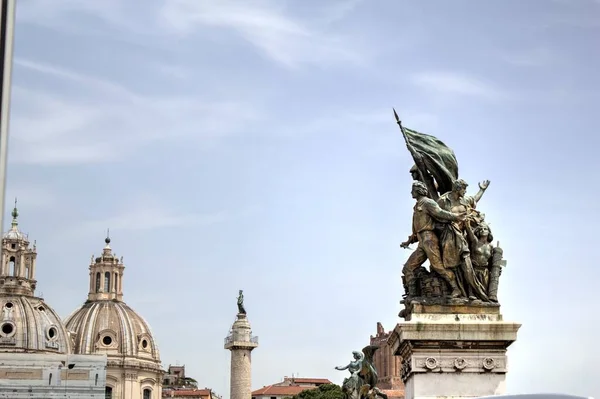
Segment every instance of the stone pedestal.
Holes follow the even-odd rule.
[[[398,324],[388,340],[394,354],[402,357],[402,378],[405,385],[405,399],[469,398],[503,394],[505,390],[505,379],[507,371],[506,349],[517,339],[517,332],[521,324],[503,321],[499,306],[446,305],[431,305],[413,304],[405,317],[406,321]]]

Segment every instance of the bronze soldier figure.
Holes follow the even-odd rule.
[[[403,268],[403,273],[406,283],[405,290],[409,298],[417,296],[417,289],[414,273],[428,258],[432,269],[436,272],[449,284],[452,290],[450,297],[454,298],[460,296],[461,292],[457,286],[455,277],[453,272],[445,268],[441,258],[439,240],[434,230],[436,222],[463,222],[467,215],[445,211],[433,200],[428,197],[428,190],[424,183],[414,180],[411,193],[413,197],[417,201],[414,207],[413,222],[413,232],[406,242],[401,243],[401,248],[407,248],[410,244],[418,242],[418,247],[410,256]]]

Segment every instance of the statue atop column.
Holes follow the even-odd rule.
[[[239,294],[237,298],[238,314],[246,314],[246,309],[245,311],[244,303],[243,290],[239,290]]]
[[[414,163],[410,170],[413,180],[412,195],[416,202],[414,208],[412,232],[407,241],[400,244],[403,249],[414,243],[418,245],[403,267],[403,284],[405,293],[402,301],[406,309],[399,315],[405,318],[407,309],[416,303],[444,305],[498,306],[497,290],[502,267],[506,265],[501,247],[492,245],[493,237],[485,215],[477,210],[478,204],[490,184],[489,179],[479,183],[479,191],[473,196],[466,195],[468,184],[458,176],[458,162],[454,153],[448,146],[436,137],[404,128],[394,109],[394,114]],[[429,259],[429,269],[423,266]]]

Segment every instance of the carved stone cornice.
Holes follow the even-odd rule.
[[[133,359],[124,359],[122,358],[118,359],[114,359],[108,358],[107,363],[107,367],[114,368],[124,368],[136,370],[141,371],[147,371],[157,373],[164,373],[160,365],[158,365],[152,362],[146,362]]]
[[[466,352],[452,352],[442,353],[438,352],[422,353],[413,353],[410,357],[403,360],[401,376],[405,383],[411,374],[420,373],[427,373],[431,372],[440,373],[494,373],[505,374],[507,371],[507,360],[504,353],[493,353],[479,354]]]
[[[404,322],[398,324],[389,338],[388,342],[394,354],[401,356],[406,359],[412,351],[432,349],[439,350],[464,350],[462,349],[485,351],[505,350],[516,340],[520,324],[501,321],[488,321],[476,322],[472,320],[468,322],[456,321],[452,322],[445,319],[432,322]]]
[[[138,377],[138,373],[137,372],[127,371],[123,373],[123,377],[127,380],[132,380],[137,381]]]

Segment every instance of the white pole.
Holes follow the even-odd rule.
[[[8,146],[9,122],[11,91],[11,76],[13,60],[13,50],[16,0],[0,0],[0,107],[0,232],[4,230],[5,201]],[[1,258],[1,245],[0,247],[0,260]]]

